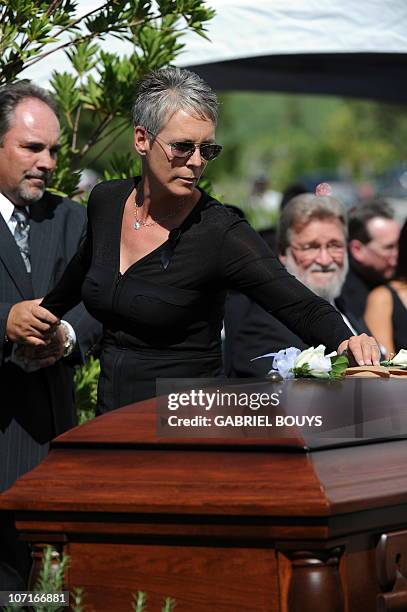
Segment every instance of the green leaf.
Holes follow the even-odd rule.
[[[79,425],[94,417],[97,400],[97,386],[100,373],[100,367],[99,360],[92,357],[81,367],[76,369],[75,376],[75,386],[76,406]]]
[[[56,551],[50,546],[46,546],[44,549],[43,562],[41,566],[39,574],[33,590],[43,593],[59,592],[63,590],[64,574],[70,561],[69,557],[65,555],[58,557],[58,563],[54,562]]]
[[[54,70],[50,83],[52,88],[57,102],[62,111],[66,114],[68,122],[72,129],[72,121],[71,117],[80,103],[81,99],[80,91],[77,87],[77,77],[67,72],[59,73]]]
[[[337,355],[330,358],[331,359],[331,363],[333,367],[336,366],[343,367],[347,368],[349,366],[349,362],[348,358],[344,355]]]
[[[348,358],[344,355],[339,355],[329,358],[331,359],[332,369],[329,376],[331,379],[342,378],[345,374],[346,369],[348,368],[349,364]]]
[[[84,612],[83,601],[84,593],[84,589],[79,587],[77,587],[72,589],[71,594],[71,608],[72,612]]]
[[[136,595],[134,593],[133,596],[132,608],[134,612],[145,612],[146,610],[147,595],[146,593],[142,591],[138,591]]]
[[[73,49],[70,49],[65,52],[78,75],[82,77],[86,73],[93,69],[97,64],[99,58],[98,53],[100,49],[98,44],[93,43],[90,41],[84,41],[86,42],[77,43]]]
[[[101,109],[101,101],[103,94],[102,90],[99,84],[95,80],[92,76],[89,76],[85,86],[82,95],[82,99],[85,105],[93,110]]]
[[[104,180],[109,180],[113,178],[127,178],[130,176],[136,176],[141,174],[141,164],[139,158],[132,153],[129,152],[124,154],[114,154],[111,159],[109,166],[104,172]]]
[[[162,608],[162,612],[171,612],[175,609],[176,605],[176,600],[172,598],[169,597],[164,600],[164,604]]]

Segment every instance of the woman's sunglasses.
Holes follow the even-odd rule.
[[[210,161],[216,158],[220,153],[222,149],[221,145],[209,143],[196,143],[185,141],[170,143],[164,141],[149,130],[145,130],[157,140],[162,142],[168,146],[170,145],[171,153],[174,157],[181,158],[186,158],[192,156],[197,148],[199,149],[201,158],[206,161]]]

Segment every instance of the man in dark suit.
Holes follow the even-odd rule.
[[[301,194],[293,199],[286,205],[281,214],[277,238],[277,246],[279,257],[290,273],[321,297],[325,298],[335,306],[335,299],[339,296],[348,268],[348,262],[346,246],[347,238],[347,228],[345,211],[339,202],[330,196],[315,196],[311,194]],[[230,293],[226,302],[225,317],[224,367],[226,375],[232,377],[262,377],[271,369],[273,357],[250,361],[255,357],[292,346],[304,350],[307,346],[302,339],[297,336],[275,317],[267,312],[244,295]],[[359,320],[345,312],[340,312],[353,333],[369,333],[363,321]]]
[[[398,242],[401,229],[390,206],[384,200],[374,200],[356,206],[349,211],[349,270],[338,301],[339,306],[352,313],[357,317],[364,317],[367,299],[369,292],[379,285],[387,283],[393,277],[396,267],[398,252]]]
[[[28,304],[37,317],[55,324],[60,323],[39,305],[40,299],[54,286],[77,249],[86,230],[86,209],[79,204],[44,191],[56,166],[60,130],[54,102],[45,91],[27,82],[22,82],[0,88],[0,387],[1,399],[0,422],[0,491],[5,490],[20,476],[38,464],[47,453],[50,440],[75,424],[73,385],[74,363],[80,363],[100,334],[100,326],[81,305],[72,310],[45,343],[38,339],[38,348],[30,352],[18,346],[21,330],[29,323],[16,323],[16,315]],[[23,548],[17,549],[11,516],[0,514],[0,589],[22,588],[21,576],[27,576],[28,558]]]

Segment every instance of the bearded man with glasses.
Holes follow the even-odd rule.
[[[280,260],[289,272],[317,295],[326,300],[339,310],[336,301],[340,293],[348,271],[347,236],[346,214],[342,205],[331,196],[318,196],[311,194],[302,194],[292,199],[284,208],[281,214],[277,237],[277,247]],[[293,333],[289,328],[254,302],[241,294],[230,294],[226,303],[224,357],[226,374],[232,377],[262,377],[271,367],[273,358],[251,361],[255,357],[292,346],[303,349],[309,346],[306,338]],[[370,333],[362,319],[355,318],[350,312],[341,311],[343,319],[353,333]]]

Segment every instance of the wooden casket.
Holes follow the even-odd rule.
[[[131,610],[131,594],[139,590],[148,592],[148,611],[159,610],[166,595],[176,599],[178,612],[255,612],[365,612],[407,610],[407,472],[407,386],[403,380],[358,380],[337,383],[298,381],[245,385],[247,392],[280,393],[280,406],[261,410],[228,405],[228,415],[268,415],[272,420],[276,409],[280,415],[322,415],[329,425],[308,427],[285,422],[280,426],[257,419],[257,429],[247,423],[212,429],[200,422],[199,427],[167,425],[165,405],[152,399],[101,416],[55,439],[48,457],[0,497],[0,508],[14,510],[21,537],[32,543],[37,554],[48,543],[70,557],[65,588],[84,587],[87,610],[125,612]],[[199,407],[183,406],[182,411],[171,410],[172,420],[199,415]],[[207,419],[215,415],[206,409]]]

